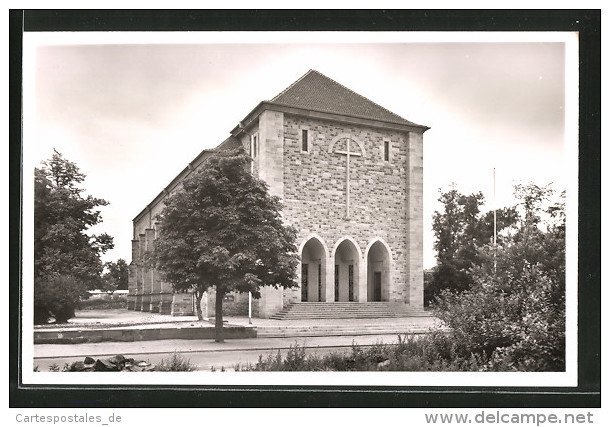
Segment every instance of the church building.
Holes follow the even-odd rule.
[[[180,315],[193,313],[193,299],[190,293],[173,292],[171,285],[162,281],[159,272],[146,264],[144,254],[153,247],[156,233],[155,217],[162,211],[164,198],[193,171],[205,165],[206,159],[220,151],[243,147],[253,158],[252,172],[269,184],[269,192],[283,200],[283,219],[298,230],[297,247],[301,261],[297,272],[299,288],[289,289],[262,288],[260,298],[252,303],[254,316],[268,318],[287,311],[291,307],[323,302],[327,305],[363,307],[376,305],[418,311],[423,309],[423,134],[429,128],[406,120],[312,69],[269,101],[262,101],[232,129],[228,138],[214,149],[203,151],[150,203],[133,219],[132,261],[130,265],[128,309]],[[224,312],[228,314],[248,314],[248,294],[232,294],[225,297]]]

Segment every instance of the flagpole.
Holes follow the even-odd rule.
[[[494,215],[494,221],[493,228],[494,226],[493,235],[494,257],[494,275],[496,274],[497,260],[496,262],[497,242],[497,215],[496,186],[496,172],[494,166],[493,171],[493,189],[494,207],[493,211]]]
[[[254,159],[253,161],[254,151],[253,153],[254,147],[253,137],[251,134],[250,139],[250,145],[251,167],[251,175],[254,175]],[[249,324],[252,324],[252,294],[250,290],[248,293],[248,310]]]

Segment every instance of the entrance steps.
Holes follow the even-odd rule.
[[[362,303],[356,302],[302,302],[289,304],[280,311],[272,316],[271,319],[280,320],[321,319],[364,319],[387,318],[426,317],[431,315],[424,311],[411,308],[407,304],[388,302],[366,302]]]
[[[376,324],[370,323],[364,324],[342,325],[323,325],[259,326],[257,328],[257,338],[309,337],[322,336],[350,336],[373,335],[392,335],[423,334],[427,333],[434,324],[431,322],[412,323],[403,321],[396,324]]]

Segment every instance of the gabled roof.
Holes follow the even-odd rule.
[[[134,222],[147,213],[151,207],[163,200],[167,192],[171,190],[194,169],[216,152],[235,149],[241,146],[241,142],[236,136],[246,127],[252,124],[253,120],[265,109],[271,107],[293,109],[301,114],[309,112],[323,113],[320,115],[347,120],[365,121],[377,126],[404,129],[404,126],[425,131],[429,127],[416,124],[407,120],[349,89],[315,70],[311,70],[275,97],[270,101],[263,101],[232,131],[232,135],[215,148],[203,150],[151,203],[134,218]]]
[[[269,103],[279,105],[315,111],[338,114],[411,126],[420,126],[407,120],[349,89],[315,70],[310,70],[302,77],[271,100]]]

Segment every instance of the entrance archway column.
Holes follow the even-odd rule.
[[[325,295],[325,302],[334,302],[335,300],[334,272],[335,268],[335,264],[333,259],[329,253],[326,259],[326,263],[325,280],[326,286]]]
[[[358,285],[358,289],[357,302],[367,302],[367,264],[366,259],[361,259],[359,263],[359,277],[360,279]]]

